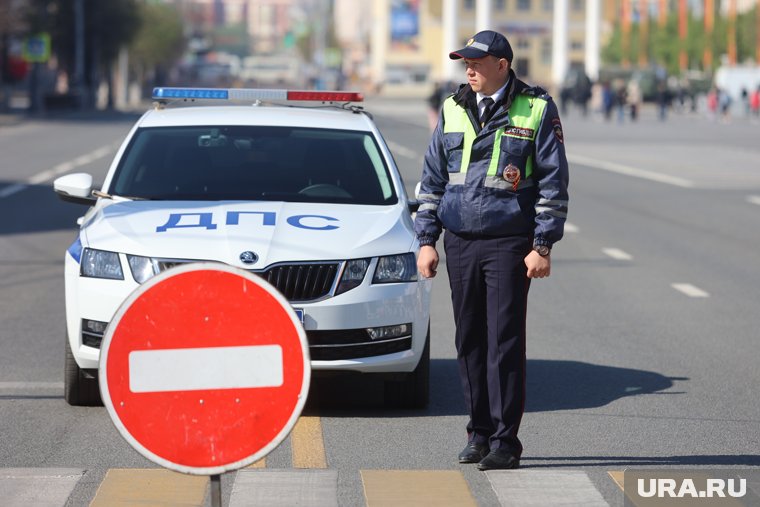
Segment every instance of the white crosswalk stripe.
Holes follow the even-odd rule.
[[[490,471],[486,473],[502,507],[538,507],[553,506],[606,507],[608,504],[593,484],[585,472],[579,471],[555,470],[513,470],[509,471]]]
[[[334,470],[300,469],[245,469],[237,472],[230,500],[229,507],[287,507],[292,506],[315,507],[338,507],[337,492],[338,472]]]
[[[6,468],[0,470],[0,503],[5,507],[63,507],[74,488],[83,475],[85,470],[77,469],[37,468]]]
[[[234,473],[228,507],[290,507],[296,505],[304,507],[338,507],[338,471],[330,469],[283,469],[245,468]],[[546,469],[521,469],[505,471],[487,471],[485,475],[502,507],[541,507],[551,505],[601,507],[608,505],[587,474],[582,471]],[[420,498],[435,498],[436,507],[450,507],[474,504],[471,488],[461,471],[454,470],[357,470],[364,484],[365,506],[371,507],[419,505]],[[185,506],[204,505],[204,482],[209,479],[179,474],[163,469],[109,469],[91,505],[170,505],[178,502]],[[0,468],[0,504],[4,507],[64,507],[74,489],[86,471],[81,469],[35,468]],[[181,495],[184,489],[192,489],[189,481],[202,480],[192,486],[200,491],[200,495]],[[158,487],[146,487],[153,482]]]

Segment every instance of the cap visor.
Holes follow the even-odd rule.
[[[455,60],[464,58],[471,59],[477,59],[482,58],[488,56],[488,53],[475,48],[470,47],[466,47],[462,49],[449,54],[449,59]]]

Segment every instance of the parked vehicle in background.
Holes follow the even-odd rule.
[[[297,56],[289,54],[276,54],[274,55],[259,55],[244,57],[242,64],[239,77],[247,86],[264,87],[280,87],[303,88],[305,75],[302,60]]]
[[[715,73],[714,82],[715,86],[726,93],[732,102],[741,107],[743,98],[748,101],[749,94],[760,87],[760,66],[720,66]]]
[[[567,106],[571,102],[579,106],[585,116],[587,112],[587,107],[592,95],[592,83],[590,79],[586,74],[583,68],[577,67],[571,67],[568,72],[563,82],[560,92],[560,106],[563,114],[566,112]]]

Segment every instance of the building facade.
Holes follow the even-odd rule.
[[[373,32],[371,48],[372,78],[376,85],[390,91],[397,89],[408,92],[416,88],[429,89],[430,83],[443,80],[447,78],[446,59],[449,51],[456,48],[444,47],[444,11],[449,0],[373,0]],[[520,78],[552,88],[553,31],[555,0],[491,0],[487,27],[505,34],[512,44],[515,54],[513,67]],[[567,56],[568,66],[584,66],[586,58],[586,14],[587,0],[567,0],[567,37],[568,41]],[[456,47],[461,47],[478,30],[476,18],[478,0],[455,0]],[[604,0],[601,5],[600,37],[602,41],[612,31],[616,1]]]

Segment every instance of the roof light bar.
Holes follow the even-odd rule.
[[[251,101],[264,100],[297,101],[346,102],[363,102],[363,94],[359,92],[329,91],[297,91],[278,89],[257,89],[235,88],[226,89],[159,87],[153,89],[152,100],[187,99],[210,99],[234,101]]]

